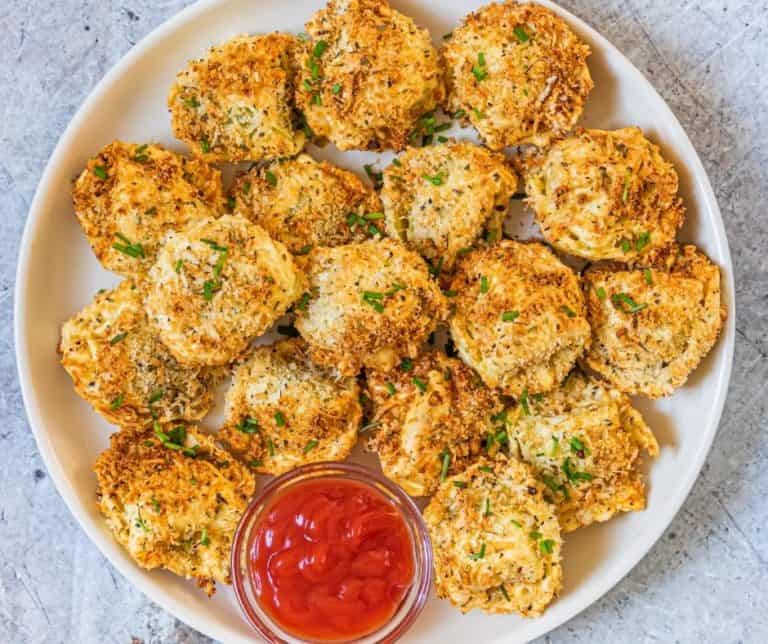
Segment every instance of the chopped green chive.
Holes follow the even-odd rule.
[[[511,518],[510,523],[518,528],[522,528],[522,524],[517,521]]]
[[[525,388],[522,393],[520,397],[520,404],[526,416],[531,416],[528,400],[528,390],[529,389]]]
[[[504,585],[502,583],[499,587],[499,588],[503,596],[507,602],[510,602],[510,598],[506,589]]]
[[[626,203],[628,199],[631,182],[632,175],[631,170],[627,169],[625,177],[623,190],[622,195],[622,202]]]
[[[596,293],[598,297],[600,300],[604,300],[606,297],[606,293],[605,288],[601,286],[596,289]]]
[[[180,260],[177,260],[174,266],[174,270],[176,273],[180,273],[181,269],[183,268],[184,262],[182,259],[178,259]]]
[[[479,560],[484,558],[486,551],[486,545],[484,542],[481,547],[479,552],[470,554],[469,558],[473,560]]]
[[[458,488],[460,489],[464,489],[467,487],[467,483],[463,481],[461,481],[455,480],[457,481],[453,481],[453,485]]]
[[[103,166],[95,166],[93,170],[94,175],[96,176],[100,179],[105,180],[107,177],[107,171],[105,167]]]
[[[282,412],[279,411],[274,414],[275,424],[279,427],[285,426],[286,422],[285,418]]]
[[[243,183],[242,190],[242,194],[245,196],[249,194],[252,185],[250,181],[246,181]]]
[[[162,399],[165,394],[165,392],[162,388],[152,393],[147,401],[151,405],[157,402]]]
[[[476,108],[472,108],[473,112],[475,116],[478,120],[482,120],[486,118],[486,114],[480,110]]]
[[[456,256],[462,256],[471,252],[475,250],[475,246],[467,246],[469,247],[464,247],[460,249],[456,252]]]
[[[383,177],[383,173],[380,171],[376,171],[371,164],[366,164],[363,166],[365,172],[369,179],[373,182],[375,187],[380,187],[382,182]]]
[[[539,543],[540,549],[542,553],[547,554],[552,554],[554,545],[554,541],[550,539],[542,539]]]
[[[585,446],[583,442],[579,439],[575,437],[570,439],[569,444],[572,451],[577,452],[585,452]]]
[[[109,344],[114,345],[118,343],[119,343],[125,339],[127,335],[127,332],[123,332],[112,337]]]
[[[300,310],[305,310],[309,304],[310,298],[310,294],[306,292],[302,294],[302,295],[296,304],[296,308]]]
[[[332,86],[332,93],[334,94],[338,94],[341,92],[342,86],[339,84],[337,83]]]
[[[308,244],[299,249],[296,253],[298,255],[307,255],[312,250],[313,246]]]
[[[263,465],[263,461],[260,459],[252,459],[248,464],[250,467],[255,468],[261,467]]]
[[[511,311],[507,311],[503,312],[502,317],[503,322],[511,322],[518,318],[520,314],[515,310]]]
[[[199,101],[194,97],[190,97],[192,98],[187,98],[183,99],[183,102],[185,106],[191,109],[195,109],[199,107],[200,105]]]
[[[627,253],[630,252],[631,248],[631,244],[629,240],[627,239],[622,239],[620,243],[620,247],[621,247],[623,253]]]
[[[487,466],[480,466],[478,469],[483,472],[490,473],[494,472],[493,471],[491,467]]]
[[[236,201],[234,197],[233,196],[229,196],[226,203],[228,210],[232,211],[234,210],[236,205]]]
[[[153,497],[151,500],[152,505],[155,512],[159,513],[161,508],[160,507],[159,501],[155,498]]]
[[[456,120],[462,119],[466,117],[466,111],[462,109],[458,110],[452,114],[452,118]]]
[[[315,58],[320,58],[327,49],[329,44],[324,40],[319,40],[316,44],[311,55]]]
[[[513,31],[517,39],[520,43],[524,43],[530,40],[530,37],[522,26],[516,26]]]
[[[425,174],[424,173],[423,177],[426,181],[436,186],[440,186],[444,183],[445,173],[441,171],[436,174],[432,176]]]
[[[653,284],[652,272],[651,269],[646,268],[644,271],[644,279],[646,284],[651,285]]]
[[[200,145],[202,153],[206,153],[210,152],[211,148],[210,142],[206,139],[202,139]]]
[[[593,475],[586,472],[582,472],[574,470],[569,456],[563,460],[562,469],[568,480],[572,483],[583,480],[584,481],[590,481],[594,478]]]
[[[215,292],[217,289],[217,283],[212,280],[206,280],[203,285],[203,296],[206,301],[211,301]]]
[[[642,303],[638,303],[625,293],[611,294],[611,300],[616,308],[628,313],[634,314],[646,308],[648,304]]]
[[[480,285],[480,292],[484,294],[488,292],[489,290],[489,281],[487,277],[482,275]]]
[[[118,232],[114,234],[120,241],[124,242],[123,244],[113,243],[112,248],[129,256],[135,258],[145,258],[145,253],[143,247],[140,243],[133,243],[124,235]]]
[[[273,187],[277,185],[277,177],[270,171],[266,171],[265,173],[265,177],[268,183]]]
[[[275,448],[274,444],[271,439],[272,438],[267,438],[266,442],[267,444],[268,452],[271,457],[274,457],[275,453]]]
[[[483,516],[486,517],[490,516],[492,514],[491,510],[490,499],[488,496],[486,496],[484,505]]]
[[[649,231],[645,231],[638,236],[636,242],[636,248],[637,252],[641,252],[650,242],[651,233]]]
[[[208,546],[210,544],[210,540],[206,528],[203,528],[202,531],[200,539],[200,544],[204,546]]]
[[[566,305],[563,305],[559,308],[570,318],[574,318],[576,317],[576,313],[570,308]]]
[[[381,313],[384,311],[384,305],[381,300],[385,297],[383,293],[368,291],[363,291],[361,298],[361,301],[371,306],[376,312]]]
[[[448,298],[456,297],[458,295],[458,291],[448,289],[450,290],[447,290],[443,291],[444,296]]]
[[[417,377],[414,377],[412,381],[415,386],[423,393],[427,391],[427,384],[421,379]]]
[[[391,382],[387,382],[386,384],[386,388],[388,392],[389,395],[392,396],[396,393],[396,389],[395,385]]]
[[[310,440],[304,448],[303,453],[306,454],[313,450],[314,448],[318,446],[318,441],[313,439],[314,440]]]
[[[123,403],[124,393],[121,392],[115,399],[111,401],[110,405],[110,409],[115,410],[121,407]]]
[[[478,55],[477,65],[476,63],[472,68],[472,72],[474,76],[478,82],[485,80],[487,77],[487,72],[485,59],[485,55],[481,51]]]
[[[446,448],[441,454],[441,458],[442,464],[441,469],[440,480],[443,481],[447,478],[447,476],[451,461],[451,454]]]
[[[428,270],[431,275],[435,276],[439,276],[442,271],[444,262],[444,257],[440,257],[436,265],[428,264]]]
[[[413,361],[407,358],[405,358],[401,361],[400,368],[401,370],[405,372],[411,371],[413,368]]]
[[[255,434],[260,432],[259,422],[254,418],[247,416],[236,426],[237,430],[245,434]]]

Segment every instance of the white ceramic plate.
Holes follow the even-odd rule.
[[[205,634],[228,643],[254,641],[241,619],[231,590],[223,585],[211,601],[190,583],[162,571],[148,573],[138,568],[112,539],[94,502],[95,477],[91,469],[98,453],[107,446],[110,429],[74,392],[69,377],[58,364],[56,352],[60,323],[88,302],[96,289],[117,283],[117,277],[104,271],[93,256],[73,214],[69,186],[90,156],[111,140],[156,141],[182,149],[172,138],[165,100],[174,75],[191,58],[202,55],[208,46],[243,32],[297,31],[324,0],[207,0],[187,8],[136,45],[97,86],[65,131],[44,173],[32,205],[21,246],[16,285],[15,333],[20,379],[29,419],[42,455],[57,488],[86,533],[123,575],[161,606]],[[708,178],[692,145],[676,118],[641,73],[612,45],[583,22],[548,2],[541,2],[558,12],[593,48],[589,63],[595,82],[582,123],[603,129],[639,124],[677,166],[689,218],[680,238],[698,244],[723,269],[724,297],[731,314],[720,342],[684,387],[671,398],[658,402],[636,401],[662,444],[662,454],[650,469],[648,509],[570,534],[564,550],[565,586],[562,595],[540,619],[526,620],[513,616],[462,615],[434,597],[406,639],[412,641],[523,642],[543,634],[582,611],[614,585],[644,556],[673,518],[694,483],[714,437],[726,395],[734,344],[734,315],[732,266],[723,224]],[[465,14],[482,4],[481,0],[393,0],[393,5],[430,29],[436,44]],[[360,153],[343,154],[330,147],[313,153],[360,172],[363,163],[390,156]],[[469,128],[458,135],[471,137]]]

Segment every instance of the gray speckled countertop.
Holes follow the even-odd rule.
[[[691,496],[661,540],[627,578],[593,606],[546,638],[546,642],[767,642],[768,636],[768,487],[768,252],[768,4],[751,0],[571,0],[561,3],[607,36],[649,77],[683,124],[703,160],[722,208],[736,271],[737,343],[732,383],[717,440]],[[17,382],[12,335],[12,293],[19,240],[34,189],[60,133],[95,83],[137,40],[188,3],[182,0],[1,0],[0,5],[0,377],[0,643],[201,643],[210,641],[156,607],[114,571],[75,523],[47,476],[25,418]]]

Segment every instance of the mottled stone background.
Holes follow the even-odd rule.
[[[731,389],[716,443],[689,500],[662,539],[625,580],[592,607],[545,639],[554,642],[768,642],[768,476],[768,421],[765,398],[768,391],[768,129],[768,5],[750,0],[569,0],[563,4],[611,39],[650,79],[680,119],[704,161],[721,206],[736,269],[737,327],[738,340]],[[19,240],[36,184],[60,133],[96,82],[138,39],[188,3],[181,0],[0,0],[0,643],[201,643],[210,641],[154,606],[112,569],[74,522],[47,476],[27,426],[16,379],[12,333],[12,293]]]

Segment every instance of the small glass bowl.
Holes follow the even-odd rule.
[[[303,466],[271,480],[254,499],[245,511],[234,536],[231,560],[233,586],[241,609],[246,620],[265,641],[276,644],[305,644],[306,640],[301,639],[287,632],[264,611],[253,588],[248,566],[254,531],[260,520],[265,509],[277,495],[296,485],[309,480],[326,478],[352,481],[368,486],[388,499],[403,518],[408,528],[413,550],[414,570],[413,581],[399,608],[388,622],[375,631],[354,640],[334,640],[332,644],[367,644],[396,642],[411,627],[426,603],[432,583],[433,559],[431,544],[427,530],[418,507],[402,489],[376,472],[361,466],[349,463],[322,462]]]

